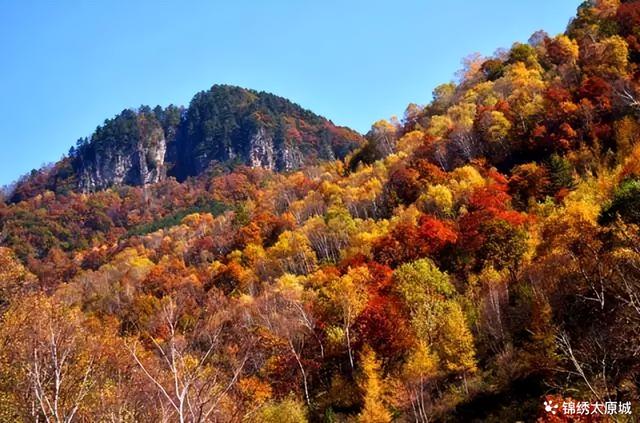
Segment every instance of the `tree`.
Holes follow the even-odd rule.
[[[222,331],[225,317],[218,315],[210,316],[210,320],[201,327],[193,327],[193,335],[197,335],[199,339],[190,339],[180,332],[180,315],[178,307],[172,298],[167,298],[164,302],[159,318],[163,327],[164,336],[157,338],[150,335],[149,340],[155,348],[156,356],[140,351],[137,340],[127,346],[132,358],[160,398],[163,412],[168,414],[164,418],[170,417],[176,419],[181,423],[194,423],[210,421],[220,410],[221,404],[239,379],[249,355],[249,349],[244,349],[235,357],[226,357],[224,363],[216,363],[218,351],[222,349]]]
[[[430,185],[427,189],[426,193],[422,194],[419,199],[419,202],[422,206],[423,211],[442,217],[450,216],[453,212],[453,195],[451,191],[447,186],[439,184],[434,185]]]
[[[402,371],[402,378],[408,395],[415,421],[422,423],[428,423],[430,412],[430,387],[437,375],[439,368],[438,357],[432,353],[429,347],[425,342],[419,341],[416,347],[411,351]]]
[[[445,249],[455,243],[457,239],[457,234],[449,221],[442,221],[427,215],[421,215],[418,220],[417,225],[407,222],[399,222],[388,235],[379,238],[373,247],[373,254],[378,262],[394,267],[406,262],[429,256],[437,259]]]
[[[280,235],[277,242],[269,251],[270,255],[279,267],[282,273],[289,273],[305,275],[309,273],[315,269],[317,260],[315,253],[309,244],[309,241],[305,235],[296,231],[286,231]]]
[[[370,139],[381,157],[385,157],[395,152],[397,139],[397,128],[389,122],[385,120],[380,120],[373,124],[366,137]]]
[[[403,299],[411,315],[412,323],[418,339],[430,345],[436,341],[438,335],[437,331],[443,311],[442,305],[444,300],[453,296],[455,291],[447,274],[440,271],[430,259],[421,259],[410,263],[404,264],[394,271],[393,276],[396,288]]]
[[[590,74],[612,78],[625,76],[627,71],[629,53],[627,44],[623,38],[616,34],[601,41],[594,43],[588,45],[588,48],[581,51],[583,67],[584,70]]]
[[[40,294],[32,294],[11,305],[3,317],[3,323],[0,329],[1,362],[0,381],[5,382],[11,381],[13,386],[0,386],[3,394],[9,392],[15,403],[15,413],[28,420],[51,422],[71,422],[89,418],[91,409],[96,406],[100,391],[109,375],[109,368],[105,366],[104,344],[112,342],[111,337],[101,330],[99,325],[75,307],[68,307],[54,299]]]
[[[306,366],[308,361],[304,356],[307,345],[307,337],[311,336],[315,338],[319,348],[320,356],[324,358],[324,347],[321,339],[316,332],[316,322],[310,307],[312,299],[310,295],[304,291],[301,278],[287,274],[279,278],[273,289],[268,290],[257,300],[257,312],[260,320],[266,328],[274,335],[283,339],[288,350],[293,356],[301,374],[305,400],[307,405],[311,405],[309,389],[309,373]]]
[[[632,178],[622,182],[615,190],[611,201],[605,205],[600,215],[599,222],[605,224],[613,222],[618,216],[627,223],[640,223],[640,179],[636,178]]]
[[[258,423],[307,423],[307,413],[302,402],[296,400],[291,398],[286,398],[284,400],[267,404],[258,411],[255,417],[250,419],[250,421]]]
[[[433,90],[432,95],[433,99],[432,103],[428,107],[429,111],[430,111],[434,114],[439,114],[444,113],[451,104],[453,100],[456,89],[456,85],[452,82],[449,82],[438,86]]]
[[[0,247],[0,316],[2,311],[16,295],[29,289],[31,284],[35,282],[35,277],[20,263],[11,249],[4,247]]]
[[[469,329],[460,305],[455,301],[448,301],[444,303],[440,333],[438,341],[434,344],[438,352],[445,370],[458,374],[462,373],[466,388],[466,375],[477,370],[473,337]]]
[[[365,347],[360,356],[361,375],[360,376],[359,386],[363,394],[363,408],[358,417],[358,421],[364,423],[388,423],[392,421],[392,416],[385,406],[385,392],[384,383],[380,374],[380,362],[377,360],[375,352],[369,347]]]
[[[394,272],[394,278],[398,291],[403,298],[408,308],[412,318],[412,325],[417,334],[418,340],[435,349],[444,368],[447,372],[462,373],[466,384],[466,374],[476,370],[475,353],[473,338],[465,320],[461,307],[454,298],[455,290],[446,274],[441,272],[429,259],[423,259],[415,262],[403,265]]]
[[[521,130],[526,131],[528,118],[541,110],[543,106],[543,100],[542,93],[545,87],[540,70],[535,67],[527,67],[523,62],[519,61],[508,67],[503,78],[497,82],[496,89],[503,93],[512,111],[516,118]]]
[[[553,38],[548,38],[545,43],[546,52],[549,59],[554,65],[561,65],[566,63],[575,64],[579,56],[579,48],[576,41],[564,35],[559,35]]]
[[[620,162],[624,162],[624,160],[634,153],[634,148],[637,144],[640,138],[639,134],[640,126],[636,120],[630,116],[625,116],[625,117],[615,122],[614,125],[617,152]]]
[[[570,190],[575,187],[575,182],[573,174],[573,168],[567,159],[555,154],[550,157],[548,162],[549,176],[550,183],[549,187],[552,194],[556,194],[563,189]]]
[[[512,171],[512,175],[509,181],[509,188],[514,198],[519,204],[523,208],[528,206],[532,202],[543,200],[545,194],[549,191],[549,179],[547,169],[534,162],[516,166]]]
[[[325,295],[335,309],[340,320],[340,327],[346,343],[350,366],[354,370],[353,338],[352,329],[358,316],[366,306],[368,296],[367,287],[370,276],[368,269],[363,266],[358,267],[349,268],[346,274],[340,277],[331,279],[325,291]]]

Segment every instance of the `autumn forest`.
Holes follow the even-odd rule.
[[[189,105],[126,110],[77,143],[60,161],[24,176],[0,195],[0,422],[396,422],[635,421],[634,414],[565,416],[545,413],[543,401],[628,402],[640,408],[640,1],[594,0],[583,3],[563,35],[539,33],[490,57],[468,56],[455,81],[437,86],[428,105],[409,104],[402,117],[375,122],[366,136],[342,127],[275,95],[220,84],[196,95]]]

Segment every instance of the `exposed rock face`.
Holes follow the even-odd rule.
[[[262,167],[270,169],[275,169],[275,155],[273,141],[266,133],[265,128],[260,128],[256,134],[251,138],[250,143],[249,159],[251,167]]]
[[[158,182],[166,176],[165,159],[167,144],[163,128],[150,112],[146,111],[135,112],[127,110],[111,120],[106,121],[104,126],[100,127],[90,140],[80,145],[74,159],[74,167],[78,174],[78,187],[83,193],[103,189],[116,185],[144,185]]]
[[[120,185],[137,186],[159,182],[168,176],[176,177],[179,181],[205,173],[212,165],[218,164],[228,168],[238,164],[265,168],[276,171],[290,171],[325,160],[341,158],[364,143],[363,137],[348,128],[338,127],[329,121],[285,99],[271,94],[229,86],[215,86],[208,90],[196,94],[187,109],[173,106],[151,109],[145,106],[135,110],[125,110],[99,127],[89,139],[80,140],[68,157],[53,166],[46,176],[37,181],[38,189],[31,189],[37,183],[32,181],[30,190],[16,190],[21,194],[15,197],[17,201],[44,190],[67,192],[74,189],[89,192]]]
[[[161,181],[166,175],[164,163],[166,151],[166,142],[163,136],[147,147],[140,141],[132,150],[109,150],[97,155],[90,162],[83,162],[78,184],[80,189],[84,192],[90,192],[118,185],[144,185]]]
[[[279,151],[279,164],[278,168],[285,171],[289,171],[301,168],[305,163],[304,159],[303,154],[299,149],[297,145],[290,144],[282,147]],[[328,159],[328,157],[319,157],[322,159]]]
[[[227,86],[215,86],[210,90],[196,94],[185,113],[176,138],[176,157],[167,160],[175,164],[171,174],[181,180],[187,177],[200,175],[213,163],[228,164],[238,163],[280,171],[290,171],[323,160],[341,158],[363,143],[363,138],[352,130],[335,126],[329,121],[285,99],[271,94]]]

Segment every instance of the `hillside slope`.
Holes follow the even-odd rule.
[[[376,121],[362,146],[350,154],[334,146],[336,160],[319,162],[288,172],[277,172],[267,166],[234,166],[226,172],[200,172],[211,154],[224,155],[227,143],[209,144],[204,124],[187,127],[193,156],[178,158],[178,175],[143,187],[123,185],[91,193],[40,191],[20,203],[0,203],[0,421],[31,421],[50,413],[46,406],[57,397],[60,420],[73,414],[87,421],[160,421],[281,422],[284,416],[293,422],[571,421],[572,416],[546,414],[542,403],[615,403],[618,421],[633,421],[640,405],[640,214],[640,80],[640,1],[597,0],[584,3],[564,35],[535,34],[527,44],[518,43],[488,59],[474,56],[467,60],[460,81],[439,86],[427,106],[409,105],[402,121]],[[206,109],[207,99],[195,97],[188,121],[198,122]],[[251,117],[252,92],[232,107]],[[57,351],[66,354],[65,367],[57,366]],[[61,389],[56,389],[55,374],[63,374]]]
[[[107,120],[88,138],[79,140],[66,157],[50,167],[33,172],[21,180],[13,190],[11,200],[20,201],[47,190],[60,193],[76,190],[90,192],[118,185],[140,186],[161,181],[170,175],[181,181],[188,177],[201,175],[213,165],[228,167],[239,164],[281,171],[290,171],[325,160],[342,159],[348,153],[362,144],[362,137],[352,130],[335,126],[329,121],[283,98],[267,93],[225,85],[215,85],[209,90],[196,94],[187,109],[170,105],[166,108],[142,106],[136,110],[125,110],[115,117]]]

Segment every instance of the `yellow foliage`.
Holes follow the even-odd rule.
[[[543,100],[542,93],[545,87],[540,70],[534,67],[528,67],[522,62],[517,62],[507,68],[504,77],[496,82],[496,89],[504,93],[511,106],[513,111],[523,119],[541,110],[543,106]]]
[[[328,326],[325,330],[325,334],[329,345],[336,346],[340,346],[344,344],[346,340],[346,335],[344,329],[338,326]]]
[[[262,407],[255,416],[256,417],[250,419],[251,422],[260,423],[307,423],[307,412],[304,405],[301,401],[292,398],[288,398],[278,402],[270,403]]]
[[[429,124],[426,130],[426,134],[435,138],[443,138],[452,130],[454,125],[453,122],[449,116],[436,115],[430,118]]]
[[[293,292],[299,295],[303,294],[304,288],[304,284],[305,277],[289,274],[288,273],[278,278],[275,285],[278,292]]]
[[[634,148],[640,137],[640,126],[635,118],[630,116],[626,116],[614,123],[614,128],[617,147],[617,152],[618,156],[621,161],[629,157],[631,153],[640,154]],[[626,163],[629,163],[628,158]]]
[[[562,51],[563,56],[570,59],[570,61],[576,61],[579,56],[579,47],[576,40],[570,38],[565,35],[561,34],[554,38],[555,45]]]
[[[307,274],[315,269],[317,262],[317,258],[309,243],[308,239],[301,233],[293,231],[285,231],[279,237],[275,245],[268,250],[268,254],[271,259],[275,260],[282,272],[285,273],[289,272],[297,274]]]
[[[410,153],[418,147],[422,145],[425,134],[421,131],[415,130],[406,134],[398,140],[397,147],[400,152]]]
[[[640,144],[633,149],[624,162],[622,167],[621,172],[618,177],[621,180],[627,177],[632,176],[636,177],[640,176]]]
[[[363,423],[387,423],[392,421],[391,413],[387,409],[384,404],[385,394],[383,381],[380,374],[381,368],[380,362],[377,359],[374,351],[366,345],[360,357],[361,363],[361,373],[359,385],[364,395],[364,405],[362,410],[358,417],[358,422]]]
[[[490,107],[495,105],[499,99],[495,90],[494,81],[484,81],[474,86],[467,91],[465,93],[462,101],[467,102],[472,102],[477,105],[486,106]]]
[[[512,124],[505,116],[502,112],[498,111],[491,111],[489,117],[490,115],[490,120],[486,132],[488,136],[488,141],[496,142],[504,140],[507,136],[511,128]]]
[[[448,215],[452,212],[453,204],[453,195],[450,189],[443,185],[438,184],[436,185],[430,185],[427,189],[426,193],[422,194],[417,202],[422,206],[423,210],[427,212],[444,216]]]
[[[0,301],[5,297],[9,297],[16,293],[24,285],[35,280],[35,276],[33,275],[20,263],[11,249],[4,247],[0,247]]]
[[[620,35],[614,35],[600,41],[587,46],[589,47],[581,51],[584,69],[592,73],[612,78],[625,76],[628,68],[628,63],[629,49],[625,40]]]
[[[447,115],[452,121],[454,126],[459,130],[463,130],[467,131],[472,129],[476,113],[476,105],[473,103],[461,103],[453,106],[448,109]]]
[[[457,373],[462,373],[473,372],[477,369],[476,365],[474,343],[472,334],[468,327],[461,307],[456,301],[452,300],[446,302],[442,325],[440,329],[440,335],[437,343],[435,343],[440,353],[441,358],[446,370]]]
[[[468,165],[456,169],[451,173],[452,179],[450,182],[450,189],[453,194],[454,201],[457,201],[465,197],[477,188],[483,187],[486,183],[484,179],[477,169],[472,166]]]
[[[603,57],[602,61],[608,66],[610,72],[619,75],[625,75],[628,64],[629,50],[626,42],[622,37],[615,35],[606,39],[599,44],[603,51]]]
[[[199,225],[201,221],[201,215],[198,213],[193,213],[186,216],[182,219],[182,223],[188,225],[186,226],[195,227]]]
[[[608,200],[607,195],[612,190],[615,183],[613,176],[603,172],[597,178],[593,177],[583,181],[566,197],[564,202],[565,206],[564,210],[557,211],[562,217],[571,220],[584,220],[595,224],[602,206]]]
[[[615,16],[617,10],[620,5],[620,0],[594,0],[594,5],[593,9],[596,15],[600,18],[610,18]]]
[[[262,381],[255,376],[241,378],[238,382],[238,387],[243,396],[250,398],[254,404],[263,404],[272,397],[273,394],[270,385]]]
[[[416,225],[421,213],[413,203],[409,207],[399,207],[396,211],[391,221],[391,226],[395,226],[402,223],[412,225]]]
[[[429,347],[424,341],[420,341],[414,350],[412,351],[403,368],[403,375],[406,380],[410,382],[413,382],[434,377],[438,371],[438,356],[432,352]]]

